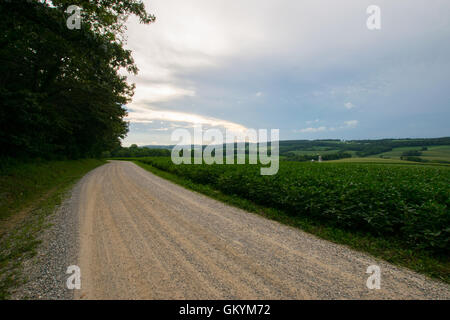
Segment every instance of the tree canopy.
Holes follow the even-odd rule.
[[[116,149],[128,131],[128,123],[123,120],[126,115],[125,104],[131,100],[134,90],[134,85],[127,82],[127,77],[119,73],[122,68],[135,75],[138,71],[130,51],[124,48],[125,21],[129,15],[136,15],[142,23],[154,22],[155,17],[147,13],[142,1],[78,1],[55,0],[43,1],[0,2],[0,24],[1,28],[0,43],[0,139],[2,156],[25,157],[49,157],[60,156],[73,158],[99,156],[103,151]],[[70,14],[65,11],[69,5],[76,5],[82,8],[82,20],[80,29],[69,29],[66,24]]]

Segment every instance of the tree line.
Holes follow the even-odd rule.
[[[290,161],[305,161],[318,160],[319,155],[312,154],[308,154],[300,155],[290,152],[285,155],[286,156],[285,160]],[[347,158],[351,158],[352,156],[353,155],[347,152],[340,151],[338,152],[332,153],[328,153],[321,155],[322,159],[322,160],[326,161],[331,160],[335,160]]]
[[[160,148],[155,148],[139,147],[135,144],[133,144],[129,147],[119,147],[114,149],[110,151],[106,151],[102,153],[102,157],[107,158],[111,158],[111,157],[115,158],[140,157],[163,156],[170,156],[172,152],[168,149]]]
[[[136,15],[144,25],[153,22],[156,18],[148,13],[141,1],[130,0],[120,1],[65,0],[35,1],[1,1],[0,6],[0,24],[2,32],[0,39],[0,156],[8,157],[76,158],[100,156],[102,152],[117,148],[128,131],[128,123],[123,119],[126,115],[125,104],[131,101],[135,85],[127,83],[127,78],[118,72],[123,69],[135,75],[138,69],[134,62],[130,51],[124,48],[124,25],[128,15]],[[67,23],[70,14],[65,11],[71,4],[81,8],[81,28],[69,29]]]

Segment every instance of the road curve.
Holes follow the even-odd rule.
[[[79,249],[78,262],[81,269],[81,290],[77,290],[74,298],[81,299],[392,299],[450,299],[450,290],[448,285],[431,280],[421,275],[391,265],[343,246],[334,244],[298,230],[227,205],[181,187],[148,172],[131,162],[113,161],[92,171],[80,181],[76,210],[79,218]],[[381,269],[381,289],[368,290],[366,283],[368,276],[366,270],[369,265],[378,265]]]

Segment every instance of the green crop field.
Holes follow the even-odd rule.
[[[327,161],[341,159],[347,162],[349,158],[374,158],[397,160],[404,160],[410,162],[433,163],[450,163],[450,138],[444,137],[445,138],[421,139],[392,139],[370,140],[351,140],[347,141],[339,140],[304,140],[280,141],[280,154],[285,160],[296,161],[311,161],[312,157],[317,158],[319,154]],[[364,162],[374,162],[372,159]],[[357,162],[362,162],[358,159]]]
[[[427,148],[429,149],[425,151],[422,151],[422,158],[429,160],[443,160],[450,161],[450,146],[432,146]]]
[[[416,150],[420,150],[420,147],[401,147],[397,148],[394,148],[393,150],[386,152],[378,154],[379,155],[374,155],[374,157],[381,156],[388,158],[399,159],[403,152],[407,151]]]

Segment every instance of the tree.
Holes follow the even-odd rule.
[[[119,73],[120,68],[134,74],[138,71],[129,50],[124,49],[124,23],[129,15],[133,14],[139,17],[141,23],[151,23],[155,18],[147,13],[141,1],[52,1],[52,5],[44,1],[32,1],[30,2],[1,2],[0,7],[0,25],[2,32],[0,39],[0,131],[1,155],[14,156],[37,156],[50,157],[56,155],[61,155],[72,158],[98,156],[104,151],[113,149],[120,145],[120,139],[125,137],[129,126],[124,120],[126,113],[124,105],[131,100],[135,85],[127,83],[127,78]],[[64,12],[68,6],[74,4],[83,8],[81,30],[69,30],[66,25],[68,14]]]

